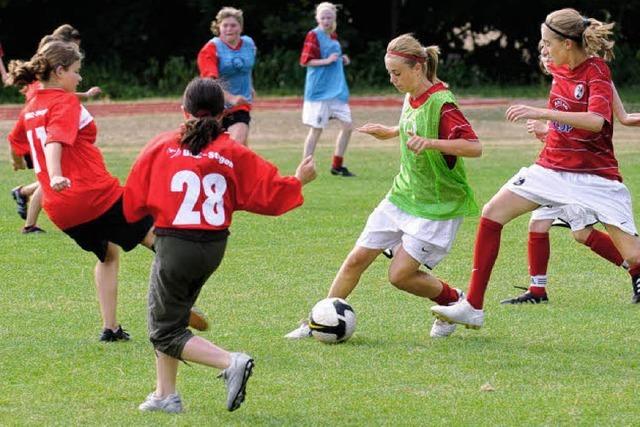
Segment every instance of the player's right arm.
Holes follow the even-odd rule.
[[[362,133],[368,134],[378,139],[383,140],[390,139],[399,136],[399,126],[386,126],[381,124],[373,123],[367,123],[362,126],[355,129]]]

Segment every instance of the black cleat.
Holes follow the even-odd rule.
[[[632,302],[633,304],[637,304],[640,303],[640,275],[639,275],[632,277],[632,287],[633,291]]]
[[[17,213],[22,219],[26,219],[28,204],[28,198],[22,195],[20,192],[21,187],[15,187],[11,192],[11,194],[16,203],[17,207]]]
[[[527,288],[518,286],[513,286],[517,288],[525,290],[523,294],[513,298],[509,298],[501,301],[500,304],[534,304],[545,303],[549,301],[548,297],[545,292],[545,294],[539,297],[532,294]]]
[[[338,168],[331,168],[331,174],[334,175],[346,177],[355,177],[356,175],[349,171],[346,167],[342,166]]]
[[[40,228],[36,225],[31,225],[33,226],[27,226],[23,227],[22,232],[22,234],[39,233],[45,233],[45,230],[44,230]]]
[[[105,342],[127,341],[130,339],[130,335],[123,329],[120,324],[115,331],[108,328],[105,328],[102,332],[100,337],[100,341]]]

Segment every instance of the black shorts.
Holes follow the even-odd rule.
[[[30,154],[25,154],[23,157],[25,162],[28,169],[33,169],[33,163],[32,158]]]
[[[248,126],[251,120],[250,113],[245,110],[238,110],[224,116],[222,120],[222,127],[226,130],[231,126],[236,123],[246,123]]]
[[[122,197],[105,212],[99,217],[91,221],[63,230],[68,235],[84,250],[95,254],[101,262],[105,261],[107,251],[108,241],[120,246],[125,251],[129,251],[136,247],[144,238],[153,224],[153,218],[148,216],[135,223],[128,223],[124,217],[122,203]]]

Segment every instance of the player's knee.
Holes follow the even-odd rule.
[[[581,244],[585,244],[588,239],[588,238],[592,231],[592,229],[581,229],[583,230],[573,231],[572,233],[575,240]]]
[[[149,339],[152,344],[154,349],[174,358],[181,359],[181,355],[185,346],[187,341],[192,337],[192,333],[187,328],[169,329],[159,328],[150,332]]]
[[[396,267],[392,264],[388,271],[388,279],[391,284],[396,288],[403,289],[406,282],[410,274],[407,270],[402,268]]]

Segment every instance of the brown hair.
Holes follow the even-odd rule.
[[[231,7],[223,7],[217,14],[215,19],[211,23],[210,29],[215,36],[219,35],[219,27],[222,21],[227,18],[232,17],[236,19],[239,23],[242,28],[244,27],[243,13],[242,10]]]
[[[63,24],[57,28],[53,31],[52,36],[57,37],[65,41],[80,41],[81,37],[79,31],[69,24]]]
[[[9,64],[9,75],[8,84],[18,86],[29,84],[36,80],[45,82],[49,80],[53,71],[60,66],[66,69],[73,64],[84,57],[76,44],[57,40],[53,40],[43,45],[33,57],[28,61],[13,60]]]
[[[183,97],[183,109],[193,117],[188,119],[184,124],[180,142],[182,146],[189,149],[193,155],[197,155],[213,140],[222,132],[222,129],[218,117],[224,109],[224,94],[222,88],[213,78],[199,78],[192,79],[186,88]]]
[[[588,55],[600,57],[608,61],[614,58],[613,47],[615,42],[610,39],[615,23],[603,23],[593,18],[589,18],[582,16],[576,9],[566,8],[549,13],[546,18],[544,24],[553,34],[557,39],[569,39],[574,41],[585,50]]]
[[[422,63],[424,75],[430,82],[435,83],[439,81],[437,77],[437,69],[440,51],[438,47],[434,45],[426,47],[422,46],[420,42],[411,34],[403,34],[390,41],[387,47],[387,53],[399,53],[398,57],[402,58],[405,63],[411,67],[414,67],[416,63]]]

